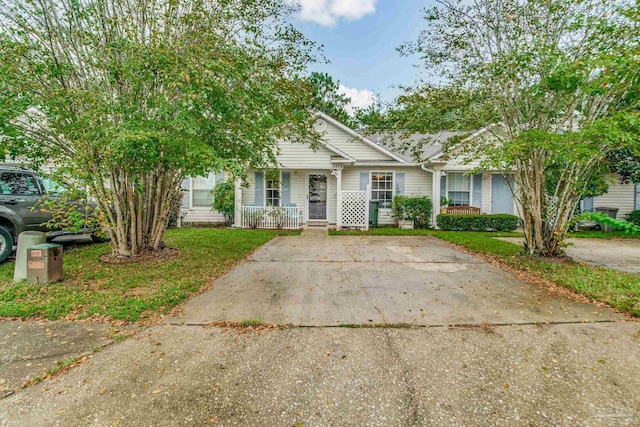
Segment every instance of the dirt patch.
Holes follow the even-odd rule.
[[[165,248],[158,251],[149,252],[130,257],[114,257],[110,254],[104,254],[99,257],[100,261],[107,264],[114,264],[119,265],[123,264],[144,263],[148,263],[161,262],[174,259],[179,257],[181,252],[176,248]]]
[[[273,330],[277,330],[289,328],[293,326],[286,324],[271,324],[249,321],[242,322],[220,321],[216,321],[203,326],[203,328],[219,328],[235,330],[242,333],[249,332],[255,332],[259,333]]]

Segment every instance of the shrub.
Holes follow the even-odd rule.
[[[392,215],[395,220],[409,220],[414,222],[414,228],[429,228],[431,225],[430,221],[433,207],[431,199],[427,197],[412,197],[398,196],[393,198],[392,207]]]
[[[235,188],[233,180],[228,180],[216,184],[212,191],[213,197],[213,209],[221,213],[223,213],[228,223],[233,219],[235,203],[234,204]]]
[[[450,231],[513,231],[518,227],[519,219],[517,216],[506,214],[492,214],[488,215],[484,214],[441,214],[437,216],[437,223],[440,229]]]
[[[628,218],[629,221],[637,225],[640,225],[640,210],[634,210],[629,213]]]

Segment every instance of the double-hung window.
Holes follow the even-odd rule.
[[[280,171],[270,171],[266,173],[265,186],[265,198],[266,206],[272,206],[276,207],[280,206],[281,197],[280,184]]]
[[[393,197],[393,172],[372,172],[371,178],[372,200],[376,200],[380,202],[379,205],[380,208],[391,208],[391,205]]]
[[[215,185],[215,176],[211,174],[205,177],[196,177],[192,178],[192,207],[201,207],[210,208],[212,207],[213,199],[212,191]]]
[[[463,173],[453,172],[447,173],[447,197],[450,206],[470,206],[471,182],[471,176]]]

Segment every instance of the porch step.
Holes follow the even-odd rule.
[[[328,225],[328,221],[309,220],[309,221],[306,222],[306,226],[311,227],[327,227]]]

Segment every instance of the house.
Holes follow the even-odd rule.
[[[297,228],[305,224],[332,225],[339,227],[368,227],[369,200],[378,201],[378,225],[392,225],[391,203],[394,196],[430,197],[433,201],[434,207],[432,223],[439,212],[441,195],[447,198],[452,206],[474,206],[484,213],[516,213],[516,206],[508,186],[499,171],[488,171],[482,174],[468,174],[475,166],[456,159],[445,159],[441,144],[437,140],[428,147],[430,158],[424,162],[415,162],[409,155],[395,152],[381,144],[360,134],[323,113],[318,113],[315,126],[324,136],[320,146],[314,149],[307,143],[280,142],[276,156],[278,168],[272,171],[249,170],[249,186],[244,188],[239,181],[236,188],[234,225],[238,227]]]
[[[314,149],[307,143],[280,142],[276,156],[278,168],[271,170],[250,170],[246,187],[241,181],[236,181],[234,227],[285,228],[299,228],[305,225],[322,225],[367,228],[370,200],[379,201],[378,225],[389,225],[394,223],[391,213],[391,200],[396,196],[430,197],[433,202],[433,225],[440,210],[440,196],[447,199],[450,206],[472,206],[487,214],[500,213],[519,215],[519,211],[510,189],[514,181],[508,182],[498,170],[489,170],[482,173],[471,173],[479,166],[478,162],[465,162],[453,152],[445,155],[442,144],[456,133],[447,132],[432,136],[429,145],[416,140],[416,146],[420,144],[422,162],[416,162],[411,153],[400,153],[387,146],[379,135],[364,136],[323,113],[318,113],[315,126],[324,136],[319,146]],[[224,222],[224,215],[211,210],[211,189],[225,176],[221,174],[187,179],[183,185],[185,192],[183,203],[184,222]],[[619,219],[640,206],[639,188],[632,184],[621,184],[615,180],[607,194],[583,201],[583,208],[587,210],[602,207],[615,207],[620,208]],[[478,137],[488,130],[482,129],[470,137]]]

